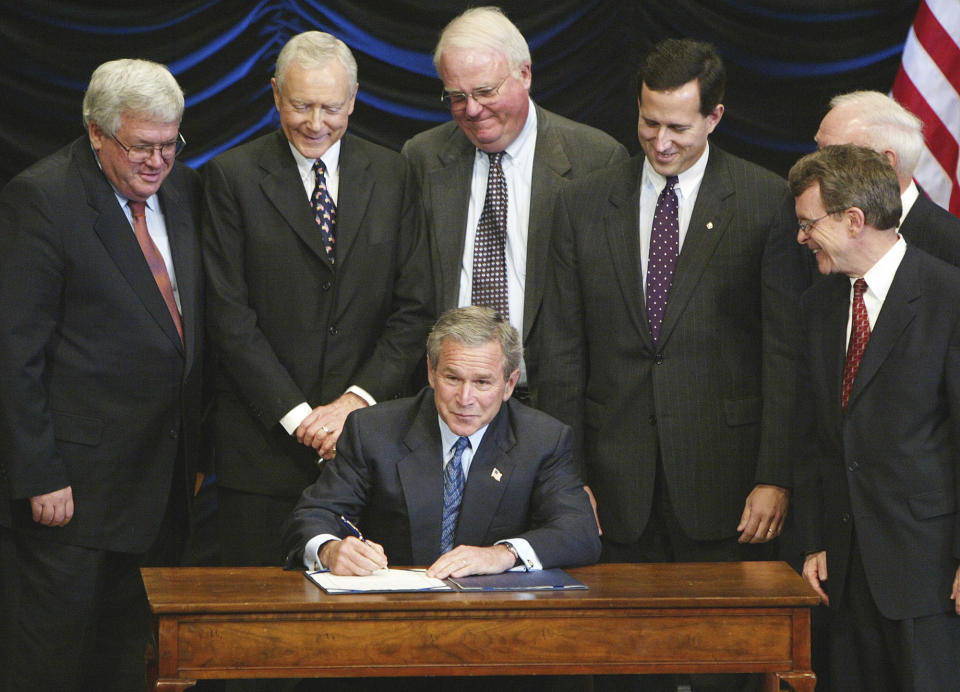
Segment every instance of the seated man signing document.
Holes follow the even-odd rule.
[[[427,575],[438,578],[498,573],[514,568],[530,570],[595,563],[600,552],[597,524],[573,460],[571,429],[552,418],[510,399],[518,378],[522,348],[517,330],[491,309],[471,306],[447,311],[434,326],[427,341],[429,387],[415,397],[388,402],[352,413],[346,422],[335,459],[327,462],[316,482],[305,489],[284,530],[287,567],[326,568],[340,575],[366,575],[389,565],[429,565]],[[367,540],[360,539],[341,517],[356,524]]]

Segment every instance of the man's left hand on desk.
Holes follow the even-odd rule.
[[[442,579],[449,577],[461,577],[482,574],[498,574],[508,570],[513,567],[516,561],[516,555],[501,543],[490,547],[481,547],[461,545],[441,556],[427,569],[427,576]]]

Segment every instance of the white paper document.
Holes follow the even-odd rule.
[[[384,569],[367,576],[340,576],[324,571],[307,571],[306,576],[322,588],[328,594],[387,592],[396,591],[402,592],[423,591],[453,591],[453,587],[444,581],[427,576],[424,570],[410,570]]]

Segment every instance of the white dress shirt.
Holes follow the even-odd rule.
[[[906,251],[906,241],[899,235],[897,242],[862,277],[868,286],[863,295],[864,303],[867,311],[869,324],[872,331],[894,278]],[[850,283],[850,307],[848,311],[848,317],[846,335],[846,347],[849,348],[850,336],[852,324],[853,285],[858,277],[849,277]]]

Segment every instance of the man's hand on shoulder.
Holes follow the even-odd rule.
[[[382,546],[372,541],[362,541],[355,537],[350,536],[342,540],[331,540],[323,544],[319,552],[320,562],[335,575],[350,576],[365,576],[388,566],[388,559]]]
[[[342,431],[345,420],[348,414],[359,408],[367,406],[367,402],[357,395],[351,392],[347,392],[329,404],[317,407],[303,420],[295,432],[298,441],[317,450],[322,458],[331,460],[336,454],[336,444]]]
[[[773,485],[758,484],[747,497],[741,519],[737,529],[741,533],[739,543],[763,543],[773,539],[781,534],[789,502],[789,491],[785,488]]]
[[[442,579],[449,577],[460,577],[483,574],[498,574],[506,571],[513,567],[516,561],[516,555],[502,543],[487,547],[481,547],[461,545],[439,557],[427,570],[426,574],[431,577]]]
[[[33,521],[46,526],[56,527],[68,525],[74,513],[74,504],[71,485],[49,493],[30,497]]]

